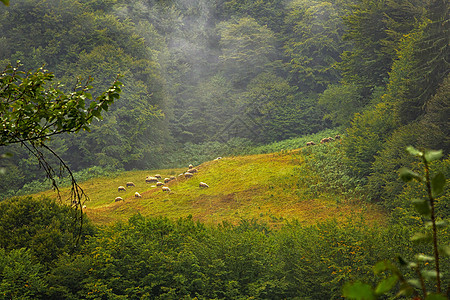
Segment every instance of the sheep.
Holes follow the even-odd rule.
[[[199,185],[200,188],[208,188],[209,186],[209,185],[203,182],[200,182]]]
[[[322,138],[324,139],[321,139],[320,143],[323,144],[331,141],[327,138]]]
[[[305,144],[308,146],[317,145],[312,141],[308,142]]]
[[[162,189],[163,192],[170,192],[171,191],[169,187],[165,186],[163,186]]]
[[[193,173],[191,174],[196,173],[198,172],[198,170],[194,168],[189,170],[188,169],[188,173]]]
[[[159,180],[156,184],[157,187],[163,186],[165,184],[163,182],[159,182]]]
[[[188,168],[191,169],[194,167],[192,164],[189,164]]]
[[[338,134],[334,136],[336,137],[335,138],[336,140],[341,138],[342,137]]]
[[[171,177],[170,175],[170,180],[175,180],[176,178],[176,177],[172,175]]]
[[[142,198],[142,196],[139,192],[135,192],[135,193],[134,197],[137,198]]]
[[[124,201],[123,198],[120,197],[116,197],[115,200],[115,202]]]
[[[82,209],[86,209],[87,207],[88,206],[84,205],[83,204]]]
[[[330,141],[330,142],[335,140],[331,137],[328,137],[328,141]]]
[[[145,181],[147,183],[156,183],[158,180],[156,177],[148,176]]]
[[[125,187],[121,186],[119,186],[118,189],[119,193],[121,191],[126,191]]]
[[[218,160],[222,159],[222,157],[218,157],[214,160]]]
[[[165,178],[164,181],[165,184],[171,181],[171,179],[169,178]]]
[[[189,172],[185,172],[184,174],[185,178],[189,178],[193,177],[193,174]]]
[[[162,178],[160,174],[157,174],[153,176],[157,178],[157,179],[161,179]]]
[[[132,182],[127,182],[126,185],[126,187],[135,187],[135,184]]]

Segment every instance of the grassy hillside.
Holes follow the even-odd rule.
[[[187,179],[177,175],[188,169],[174,169],[143,171],[124,172],[113,178],[109,177],[92,179],[80,184],[91,199],[86,204],[86,212],[95,224],[107,224],[120,220],[125,220],[137,213],[147,216],[166,216],[170,218],[184,217],[191,215],[197,220],[207,223],[218,223],[225,221],[236,223],[242,219],[259,219],[275,226],[286,220],[296,219],[305,224],[311,224],[330,218],[344,220],[352,214],[364,214],[369,221],[381,220],[382,212],[375,207],[363,203],[354,196],[350,197],[341,192],[336,192],[336,186],[323,184],[324,178],[311,169],[311,165],[329,164],[323,159],[328,155],[334,155],[338,142],[333,145],[320,145],[276,153],[229,157],[204,163],[196,167],[198,171],[193,178]],[[145,177],[161,174],[162,178],[174,175],[178,178],[168,183],[171,192],[164,192],[153,184],[145,183]],[[129,181],[135,182],[136,187],[128,187],[125,192],[118,192],[118,186],[124,186]],[[207,183],[210,188],[199,188],[200,181]],[[133,197],[136,191],[142,194],[142,199]],[[114,202],[117,196],[123,197],[124,202]],[[52,192],[46,192],[48,196]]]

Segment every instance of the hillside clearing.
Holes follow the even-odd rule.
[[[383,219],[383,212],[375,206],[363,203],[357,199],[347,199],[342,195],[336,195],[333,191],[311,194],[300,176],[311,176],[305,165],[305,154],[298,150],[274,153],[244,156],[230,157],[204,163],[197,167],[198,171],[192,178],[187,179],[177,175],[188,169],[174,169],[124,172],[113,178],[98,178],[85,181],[80,184],[91,200],[86,202],[86,213],[95,224],[104,225],[119,221],[125,221],[134,214],[139,213],[144,216],[166,216],[170,218],[186,217],[190,215],[195,219],[208,224],[217,224],[224,221],[235,224],[244,219],[257,219],[273,226],[281,225],[285,220],[297,220],[305,225],[312,224],[335,217],[338,221],[344,221],[351,216],[363,214],[370,223]],[[164,192],[153,184],[145,183],[145,177],[161,174],[162,178],[173,176],[178,178],[167,184],[172,192]],[[130,181],[134,182],[136,187],[127,187],[125,192],[118,192],[118,186],[124,186]],[[210,188],[199,188],[200,181],[207,183]],[[139,192],[143,198],[134,198],[135,192]],[[124,201],[114,202],[119,195]],[[62,189],[63,196],[68,190]],[[49,191],[41,194],[52,195]]]

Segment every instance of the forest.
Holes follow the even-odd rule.
[[[444,184],[450,176],[450,108],[450,21],[448,0],[25,0],[0,0],[0,115],[2,127],[0,147],[0,299],[343,299],[390,299],[395,296],[413,299],[448,299],[450,291],[449,187]],[[252,218],[210,226],[190,217],[175,218],[134,215],[126,221],[103,227],[93,223],[81,210],[81,201],[63,206],[48,197],[36,199],[31,194],[72,183],[78,198],[77,182],[134,171],[176,168],[205,163],[220,157],[242,156],[288,151],[307,147],[301,158],[314,172],[296,174],[296,185],[308,190],[298,199],[326,197],[379,207],[385,214],[378,227],[354,215],[344,223],[331,219],[312,225],[289,219],[279,229]],[[342,137],[325,151],[319,140],[329,135]],[[305,146],[311,138],[319,146]]]

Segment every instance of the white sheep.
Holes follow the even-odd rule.
[[[157,178],[157,179],[161,179],[163,177],[159,174],[157,174],[153,176]]]
[[[121,186],[119,186],[118,189],[119,193],[121,191],[126,191],[125,187]]]
[[[126,187],[135,187],[135,184],[132,182],[127,182],[126,185]]]
[[[191,169],[194,167],[192,164],[189,164],[188,168]]]
[[[209,186],[209,185],[203,182],[200,182],[199,185],[200,188],[208,188]]]
[[[170,192],[171,191],[169,187],[165,186],[163,186],[162,189],[163,192]]]
[[[148,176],[145,181],[147,183],[155,183],[159,180],[157,178],[152,176]]]
[[[167,183],[171,181],[171,179],[169,178],[165,178],[164,181],[164,183]]]
[[[115,200],[115,202],[124,201],[123,198],[120,197],[116,197]]]
[[[185,178],[189,178],[193,177],[193,174],[189,172],[185,172],[184,174]]]
[[[163,186],[165,184],[163,182],[159,182],[159,180],[156,184],[157,187]]]
[[[134,197],[137,198],[142,198],[142,196],[139,192],[135,192],[135,193]]]

